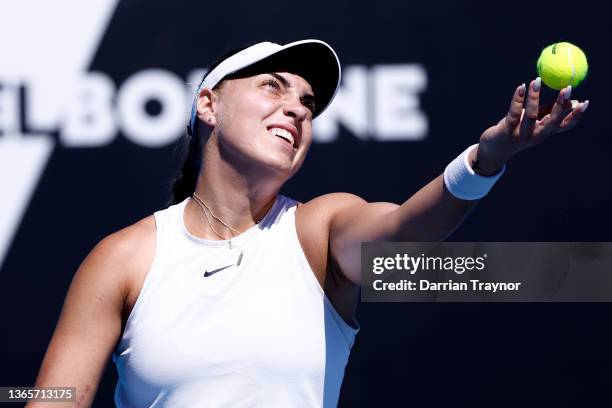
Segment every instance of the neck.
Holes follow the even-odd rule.
[[[185,223],[188,229],[193,235],[207,239],[230,239],[238,234],[226,227],[223,223],[242,233],[260,221],[268,213],[275,201],[280,188],[280,183],[270,181],[266,184],[261,180],[271,180],[270,176],[261,175],[253,176],[253,172],[244,171],[238,172],[234,167],[223,161],[205,158],[196,185],[195,193],[205,204],[218,220],[208,214],[208,220],[204,209],[195,202],[193,198],[189,200],[185,212]]]

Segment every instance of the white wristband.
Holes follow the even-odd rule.
[[[454,196],[460,199],[467,200],[476,200],[485,196],[503,173],[506,167],[505,164],[500,171],[494,175],[490,176],[483,176],[476,173],[472,168],[468,161],[469,153],[479,145],[475,144],[469,147],[449,164],[444,171],[444,182],[449,192]]]

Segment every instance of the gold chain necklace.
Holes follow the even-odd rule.
[[[212,211],[194,191],[192,197],[196,203],[201,208],[205,215],[206,220],[209,226],[214,233],[220,238],[224,240],[226,238],[220,234],[213,226],[211,220],[209,219],[209,215],[224,226],[230,231],[229,248],[230,252],[236,249],[240,252],[239,253],[237,260],[235,264],[237,267],[241,264],[243,257],[244,253],[242,249],[236,245],[231,242],[235,235],[239,235],[242,233],[235,228],[231,226],[220,218],[214,215]],[[259,224],[263,218],[263,217],[254,224]]]
[[[220,238],[224,239],[224,237],[217,233],[217,232],[212,226],[209,220],[208,221],[208,216],[207,212],[216,220],[230,230],[233,238],[234,235],[239,235],[241,231],[239,231],[225,222],[220,218],[214,215],[212,211],[197,194],[194,193],[193,196],[194,200],[200,206],[207,216],[207,220],[209,225],[215,234],[219,236]]]

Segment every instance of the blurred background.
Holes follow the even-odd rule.
[[[609,50],[610,8],[603,2],[441,1],[393,1],[225,2],[138,0],[43,1],[25,0],[0,4],[0,386],[32,386],[75,270],[94,245],[107,235],[167,206],[172,176],[179,164],[176,143],[183,134],[194,88],[209,63],[227,50],[264,40],[282,43],[314,37],[330,43],[340,56],[344,71],[342,89],[330,109],[315,122],[315,141],[304,166],[282,191],[300,202],[333,191],[349,191],[371,201],[401,202],[443,171],[446,164],[504,116],[515,87],[536,77],[536,61],[542,48],[554,42],[569,41],[584,49],[590,62],[589,76],[571,97],[592,102],[583,123],[570,133],[558,135],[513,159],[500,181],[449,241],[612,241],[612,184],[608,180],[612,146],[607,75],[612,69]],[[458,304],[367,304],[361,304],[357,315],[362,327],[352,352],[342,390],[340,407],[391,407],[591,406],[609,404],[612,381],[611,305],[606,303]],[[111,407],[116,376],[113,364],[109,364],[96,398],[95,407]],[[544,90],[544,102],[553,102],[556,93]]]

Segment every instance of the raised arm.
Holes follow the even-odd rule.
[[[148,248],[152,248],[154,235],[147,231],[146,223],[141,222],[111,235],[101,241],[84,260],[75,275],[68,291],[60,317],[46,353],[36,381],[36,387],[76,387],[76,403],[59,403],[29,402],[27,408],[91,407],[101,376],[121,333],[122,315],[130,287],[129,282],[135,271],[146,267]]]
[[[387,203],[368,203],[356,196],[342,195],[335,197],[335,211],[329,223],[331,254],[347,278],[354,283],[360,283],[360,243],[368,241],[436,241],[444,239],[460,225],[477,201],[457,198],[452,182],[450,192],[444,180],[444,176],[440,175],[399,206]],[[571,87],[562,89],[549,113],[538,106],[541,82],[538,78],[531,82],[528,89],[524,84],[516,88],[507,115],[495,125],[486,130],[481,136],[477,148],[472,149],[467,159],[477,179],[482,176],[492,176],[499,172],[510,158],[517,153],[543,141],[550,135],[568,130],[575,126],[581,118],[588,105],[588,101],[580,103],[570,100]]]

